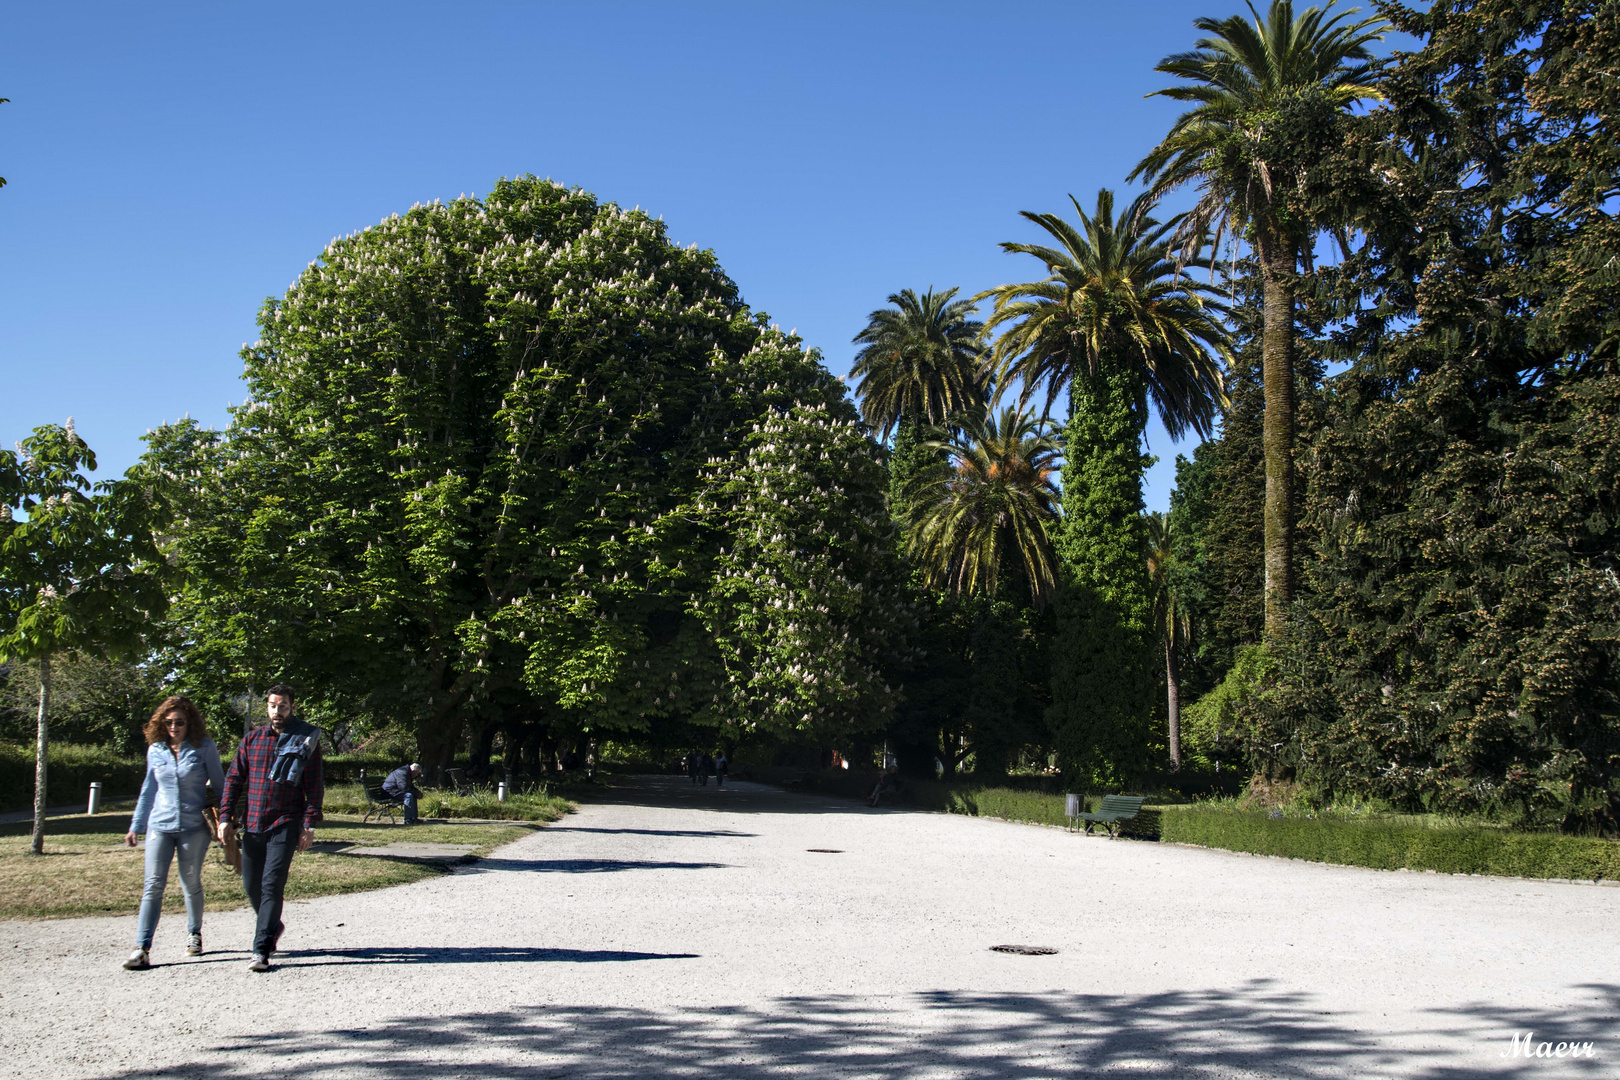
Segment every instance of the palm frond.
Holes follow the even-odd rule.
[[[1221,366],[1229,348],[1223,321],[1228,311],[1223,290],[1190,279],[1184,271],[1217,267],[1213,257],[1174,257],[1170,238],[1184,220],[1179,216],[1162,223],[1152,216],[1153,202],[1144,195],[1116,213],[1114,192],[1102,188],[1090,213],[1071,196],[1079,227],[1055,214],[1024,212],[1022,216],[1043,228],[1056,244],[1003,243],[1004,251],[1034,256],[1046,266],[1048,277],[1036,281],[998,286],[973,297],[993,301],[984,332],[1002,331],[985,357],[1003,387],[1021,382],[1025,402],[1044,389],[1046,417],[1059,396],[1075,378],[1093,376],[1106,367],[1134,367],[1173,438],[1192,431],[1207,438],[1225,401]]]
[[[866,346],[857,353],[852,369],[863,418],[885,437],[903,415],[936,424],[957,413],[983,407],[988,390],[981,364],[983,323],[973,319],[978,299],[956,300],[956,287],[936,293],[931,288],[920,296],[908,288],[887,298],[892,307],[871,312],[867,326],[852,340]]]
[[[1060,449],[1046,422],[1017,405],[998,410],[953,418],[954,428],[936,427],[924,445],[941,453],[941,464],[914,479],[907,492],[907,504],[913,508],[907,545],[932,586],[994,595],[1010,567],[1027,580],[1034,603],[1044,605],[1055,583],[1057,562],[1049,531],[1056,518],[1060,495],[1057,483]]]

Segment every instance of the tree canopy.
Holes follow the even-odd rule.
[[[895,575],[878,458],[841,386],[801,344],[750,313],[710,252],[670,244],[661,221],[528,176],[499,182],[486,198],[420,206],[329,245],[282,297],[265,303],[259,341],[243,351],[250,396],[223,433],[175,424],[152,436],[153,463],[188,482],[187,518],[175,544],[194,581],[176,610],[173,663],[217,699],[283,677],[361,713],[413,723],[427,761],[444,762],[465,722],[522,710],[566,732],[645,726],[661,719],[774,728],[872,723],[889,705],[875,657],[896,646],[908,613],[887,592]],[[812,654],[837,680],[803,670]]]

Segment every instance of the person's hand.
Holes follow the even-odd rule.
[[[218,840],[223,844],[228,844],[235,831],[233,823],[228,819],[220,822]]]
[[[308,850],[313,841],[313,829],[306,827],[302,829],[300,838],[297,849],[300,852]]]
[[[137,834],[132,831],[126,833],[125,840],[127,846],[132,847],[137,846]]]

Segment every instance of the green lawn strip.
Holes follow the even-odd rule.
[[[136,913],[144,882],[144,852],[123,845],[128,814],[104,814],[93,817],[82,815],[49,819],[45,856],[28,855],[29,823],[0,826],[0,918],[49,918]],[[435,877],[450,871],[447,863],[420,859],[352,855],[340,850],[313,850],[295,857],[286,896],[299,899],[375,889]],[[537,822],[431,823],[410,827],[361,822],[354,815],[330,814],[317,835],[318,844],[378,847],[397,842],[472,845],[471,856],[480,856],[542,827]],[[211,847],[203,872],[207,910],[227,910],[247,903],[238,876],[221,862],[218,845]],[[183,900],[172,868],[164,904],[165,913],[183,911]]]
[[[574,803],[553,793],[543,785],[529,792],[514,791],[503,801],[498,800],[493,790],[478,788],[468,795],[455,795],[445,791],[429,790],[424,792],[419,807],[421,815],[428,818],[472,818],[488,820],[546,822],[559,820],[574,809]],[[369,808],[363,788],[357,783],[327,785],[324,805],[327,813],[365,814]],[[396,807],[394,812],[397,817],[403,810]]]

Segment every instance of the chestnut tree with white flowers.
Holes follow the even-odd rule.
[[[873,729],[893,706],[884,671],[904,653],[907,622],[884,502],[880,451],[817,354],[749,310],[710,252],[671,244],[662,222],[544,179],[502,180],[487,196],[421,206],[330,244],[281,297],[264,304],[260,340],[242,351],[250,396],[221,433],[173,424],[150,436],[149,465],[178,481],[185,496],[174,548],[191,581],[174,608],[170,658],[185,685],[218,701],[283,678],[335,714],[376,716],[412,726],[424,764],[446,765],[468,725],[516,713],[537,718],[556,735],[629,733],[661,722],[780,733]]]

